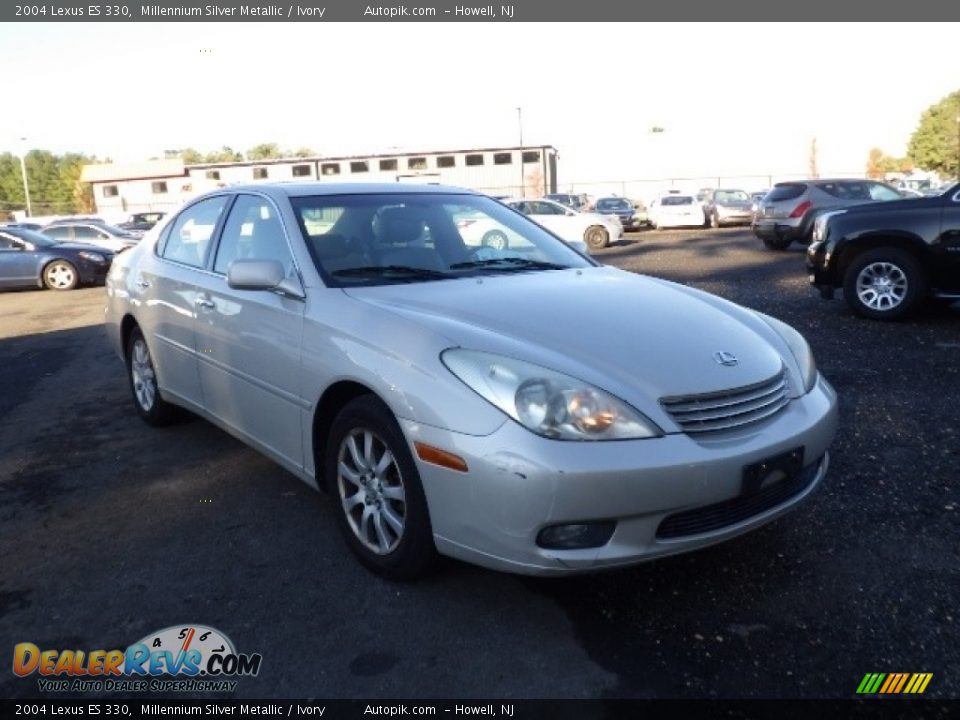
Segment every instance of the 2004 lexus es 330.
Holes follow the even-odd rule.
[[[108,278],[107,332],[126,365],[136,411],[151,425],[169,422],[181,407],[205,417],[260,451],[312,486],[329,490],[347,544],[366,566],[390,578],[411,578],[427,571],[438,553],[497,569],[530,574],[561,574],[615,567],[711,545],[754,528],[793,508],[814,490],[825,474],[837,417],[835,392],[819,372],[802,335],[780,321],[688,287],[598,265],[519,213],[485,195],[435,186],[309,184],[234,186],[195,198],[114,263]],[[495,247],[464,240],[463,223],[479,218],[500,231]]]

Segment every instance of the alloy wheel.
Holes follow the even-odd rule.
[[[893,263],[884,261],[879,261],[868,264],[859,272],[856,282],[856,290],[858,298],[863,305],[875,311],[889,311],[899,306],[905,299],[908,289],[908,282],[906,274],[900,267]]]
[[[396,549],[403,537],[406,520],[406,496],[403,478],[395,457],[387,445],[377,434],[366,428],[356,428],[345,436],[338,451],[337,462],[337,485],[340,499],[348,524],[356,538],[369,550],[378,555],[385,555]]]
[[[138,403],[144,411],[149,412],[154,404],[156,396],[156,377],[149,351],[143,338],[137,338],[134,343],[131,358],[130,369],[134,393]]]

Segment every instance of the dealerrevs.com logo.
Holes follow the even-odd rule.
[[[13,673],[20,677],[38,676],[38,690],[50,692],[155,691],[162,692],[233,691],[238,683],[231,678],[257,675],[263,658],[259,653],[248,654],[238,653],[229,637],[216,629],[199,625],[184,625],[169,627],[151,634],[122,650],[43,649],[28,641],[14,646]]]

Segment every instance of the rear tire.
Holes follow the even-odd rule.
[[[324,468],[338,523],[347,545],[363,565],[377,574],[392,580],[412,580],[430,573],[437,559],[429,514],[418,471],[402,431],[389,408],[374,395],[364,395],[348,403],[334,419],[328,439]]]
[[[898,248],[879,248],[862,253],[853,260],[845,271],[843,289],[845,298],[852,311],[863,317],[880,320],[897,320],[906,317],[922,303],[926,292],[926,282],[922,266],[915,256]]]
[[[128,339],[126,355],[127,373],[135,407],[141,418],[150,425],[157,427],[167,425],[175,421],[180,415],[180,409],[162,399],[158,387],[152,357],[141,330],[135,326]]]

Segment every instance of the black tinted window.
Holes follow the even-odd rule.
[[[782,183],[775,186],[764,198],[765,202],[776,202],[794,199],[800,196],[807,188],[806,183]]]
[[[836,198],[846,200],[867,200],[871,199],[870,193],[867,183],[863,182],[828,182],[826,183],[819,183],[817,187],[827,193]]]
[[[661,199],[661,205],[666,206],[672,206],[689,205],[693,204],[693,198],[689,196],[682,196],[674,195],[672,196],[667,196]]]

